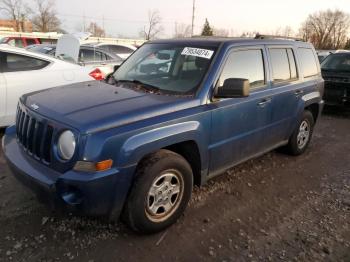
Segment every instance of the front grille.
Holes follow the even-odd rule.
[[[349,83],[339,82],[326,81],[325,84],[325,88],[335,89],[342,90],[348,90],[350,89],[350,85]]]
[[[41,121],[35,117],[29,114],[19,106],[17,111],[16,122],[16,130],[18,142],[22,145],[25,151],[29,154],[42,161],[47,164],[51,164],[52,139],[54,130],[52,126],[43,121]]]

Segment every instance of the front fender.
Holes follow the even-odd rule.
[[[207,163],[207,154],[203,153],[207,142],[204,135],[202,135],[203,131],[200,122],[194,121],[189,121],[187,122],[174,124],[158,128],[141,133],[128,138],[122,146],[118,155],[118,166],[125,167],[135,165],[146,155],[168,146],[187,141],[195,141],[201,154],[201,159],[202,163]]]

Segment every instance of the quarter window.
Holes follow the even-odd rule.
[[[269,50],[271,59],[272,68],[273,76],[273,82],[289,81],[297,78],[297,74],[295,61],[292,49],[278,48],[273,48]]]
[[[223,86],[225,80],[231,78],[239,78],[248,79],[250,83],[250,87],[253,89],[263,86],[265,83],[265,77],[262,50],[258,49],[256,50],[247,50],[235,51],[230,54],[222,72],[219,82],[219,86]]]
[[[303,75],[305,78],[317,75],[318,73],[318,69],[316,59],[313,50],[308,48],[299,48],[298,50],[300,58],[302,68],[303,72]]]
[[[47,66],[50,62],[43,60],[27,56],[9,53],[1,53],[0,51],[0,59],[3,73],[4,72],[14,72],[23,71],[38,70],[43,68]]]

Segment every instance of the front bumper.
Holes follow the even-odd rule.
[[[350,106],[350,86],[348,83],[344,83],[332,82],[327,81],[325,87],[324,99],[326,104],[331,105]]]
[[[77,172],[72,170],[65,173],[60,173],[47,167],[43,164],[32,158],[28,155],[17,142],[16,135],[14,127],[9,127],[6,132],[2,142],[6,160],[15,177],[34,192],[38,197],[38,199],[54,209],[58,209],[83,215],[96,216],[110,216],[114,219],[118,218],[124,204],[131,182],[132,174],[130,176],[131,168],[122,170],[112,169],[104,172],[88,173]]]

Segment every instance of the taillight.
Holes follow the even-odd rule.
[[[105,77],[102,71],[98,68],[95,69],[91,72],[88,74],[96,80],[101,81],[99,80],[104,80]]]

